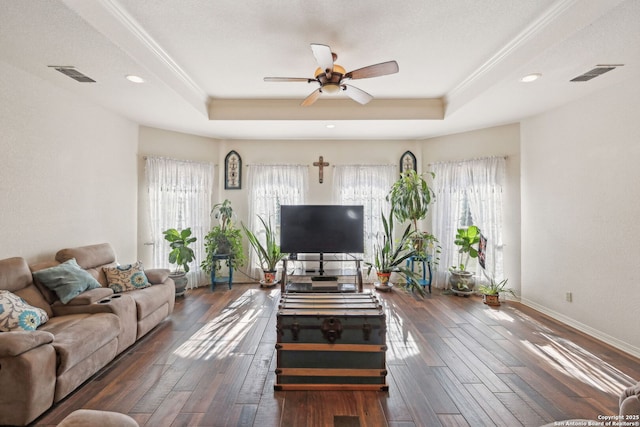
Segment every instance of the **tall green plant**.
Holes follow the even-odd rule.
[[[198,239],[195,237],[191,237],[192,232],[190,228],[179,231],[173,228],[163,231],[164,237],[169,243],[171,250],[169,254],[169,262],[172,264],[176,264],[176,272],[180,272],[181,267],[185,273],[190,272],[189,264],[195,260],[195,255],[193,249],[187,247]]]
[[[201,267],[207,274],[211,273],[212,269],[220,270],[220,264],[218,260],[214,260],[213,256],[223,254],[231,256],[227,261],[227,265],[231,266],[235,269],[244,266],[246,259],[242,244],[242,230],[234,226],[233,219],[233,209],[229,200],[225,198],[224,202],[214,205],[211,212],[212,217],[219,223],[213,227],[205,237],[205,244],[206,257],[201,263]]]
[[[466,228],[459,228],[455,237],[454,244],[459,247],[458,254],[458,266],[452,267],[464,272],[470,258],[478,258],[478,245],[480,241],[480,230],[476,225],[472,225]]]
[[[257,235],[252,232],[243,224],[242,225],[249,242],[255,251],[259,258],[260,264],[265,271],[275,271],[277,264],[287,255],[282,253],[281,253],[279,245],[276,240],[276,236],[272,228],[262,217],[258,216],[259,219],[264,226],[265,234],[265,243],[263,246]]]
[[[435,194],[421,174],[418,174],[415,170],[411,169],[402,173],[400,178],[393,184],[391,189],[387,196],[387,200],[392,204],[394,216],[400,224],[406,221],[411,221],[414,231],[418,231],[417,222],[425,218],[427,214],[429,205],[434,198]],[[433,171],[428,173],[435,178]]]
[[[403,265],[408,258],[415,255],[415,251],[411,246],[410,240],[413,232],[409,223],[397,244],[394,240],[393,215],[393,206],[387,218],[382,212],[381,214],[384,232],[382,239],[374,244],[374,261],[365,263],[368,267],[367,274],[369,274],[374,267],[379,273],[390,273],[394,271],[403,276],[406,282],[405,288],[416,291],[419,295],[424,295],[424,289],[418,283],[419,278],[417,274]]]

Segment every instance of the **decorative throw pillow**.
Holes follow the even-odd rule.
[[[44,309],[31,306],[18,296],[6,290],[0,290],[0,331],[4,332],[8,332],[16,330],[27,331],[34,331],[39,326],[49,320],[48,316]]]
[[[80,267],[74,257],[56,266],[33,272],[33,277],[43,285],[55,292],[62,303],[65,304],[84,291],[101,287],[100,283],[88,272]]]
[[[146,275],[143,270],[143,266],[141,262],[137,262],[133,264],[121,265],[114,267],[103,267],[110,288],[113,289],[114,293],[119,293],[144,288],[151,286]]]

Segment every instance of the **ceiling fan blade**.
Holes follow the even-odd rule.
[[[313,81],[317,81],[315,79],[305,78],[282,77],[264,77],[264,81],[267,82],[305,82],[309,83]]]
[[[361,79],[381,76],[396,73],[400,70],[396,61],[389,61],[387,62],[381,63],[365,67],[349,72],[345,76],[345,78],[356,79]]]
[[[315,58],[320,68],[325,72],[331,73],[333,70],[333,55],[329,46],[320,44],[311,44],[312,51]]]
[[[343,85],[344,91],[350,98],[359,103],[363,105],[366,104],[373,99],[373,96],[366,92],[356,87],[348,85]]]
[[[321,92],[320,88],[318,88],[309,95],[301,104],[301,106],[309,106],[316,102],[316,101],[320,96],[322,92]]]

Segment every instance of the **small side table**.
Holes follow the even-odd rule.
[[[424,287],[427,286],[430,294],[431,292],[432,275],[430,257],[423,258],[421,257],[409,257],[406,262],[407,268],[413,271],[415,263],[422,263],[422,278],[418,280],[418,284]],[[426,274],[428,270],[429,276],[427,280]],[[413,279],[407,278],[410,282]]]
[[[232,289],[233,273],[233,267],[231,262],[232,256],[231,254],[217,254],[212,256],[213,263],[211,271],[211,290],[213,291],[217,283],[221,283],[228,282],[229,289]],[[221,277],[216,280],[216,265],[217,261],[221,261],[223,260],[227,260],[229,265],[229,277]]]

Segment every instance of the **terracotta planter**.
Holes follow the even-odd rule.
[[[275,286],[277,283],[277,271],[269,271],[263,270],[263,277],[261,281],[260,279],[260,287],[267,288]]]
[[[387,286],[389,285],[389,281],[391,274],[389,271],[388,273],[382,272],[377,272],[377,276],[380,284],[380,286]]]
[[[500,304],[499,298],[499,294],[483,294],[483,302],[488,305],[493,306],[499,306]]]
[[[276,271],[269,271],[263,270],[264,280],[265,283],[274,283],[276,280]]]

